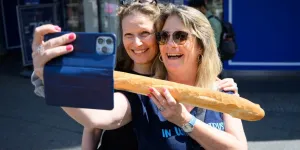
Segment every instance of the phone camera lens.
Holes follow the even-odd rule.
[[[98,41],[99,44],[103,44],[104,40],[101,38],[99,38]]]
[[[103,48],[102,46],[102,52],[105,54],[109,53],[108,52],[108,48],[104,46]]]
[[[106,40],[106,42],[109,46],[112,42],[112,41],[110,38]]]

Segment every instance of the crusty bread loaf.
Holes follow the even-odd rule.
[[[126,73],[124,72],[114,71],[114,88],[119,90],[123,90],[144,95],[150,94],[149,88],[154,87],[161,91],[163,88],[167,88],[176,100],[182,103],[186,103],[191,104],[203,108],[225,113],[229,114],[234,117],[250,121],[255,121],[259,120],[263,118],[265,114],[264,110],[257,104],[255,104],[244,98],[239,97],[229,94],[208,89],[191,86],[177,83],[143,76]]]

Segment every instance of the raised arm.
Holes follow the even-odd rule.
[[[73,46],[68,44],[76,39],[76,35],[73,33],[69,33],[56,38],[51,39],[47,41],[43,41],[45,35],[49,33],[60,32],[61,29],[57,26],[48,24],[36,28],[34,33],[34,37],[32,45],[32,54],[33,60],[34,72],[32,76],[32,82],[35,87],[35,93],[40,96],[44,98],[43,76],[43,72],[45,64],[52,59],[59,56],[69,53],[73,51]],[[126,124],[131,121],[131,108],[127,98],[124,94],[120,93],[114,93],[114,109],[110,111],[106,110],[86,109],[80,108],[76,108],[62,107],[63,110],[71,117],[79,123],[84,126],[90,128],[110,129],[114,129]],[[98,98],[101,99],[101,97]]]
[[[114,109],[112,110],[104,110],[90,109],[78,108],[62,107],[63,110],[71,117],[79,123],[85,127],[92,128],[96,128],[108,130],[115,129],[120,127],[128,123],[132,120],[131,113],[131,108],[127,98],[124,94],[120,93],[115,93],[114,96]]]

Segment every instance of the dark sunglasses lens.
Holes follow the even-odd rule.
[[[167,32],[161,31],[163,32],[159,32],[156,37],[157,37],[157,40],[160,45],[162,45],[166,44],[169,38],[169,34]]]
[[[173,33],[173,39],[176,44],[181,45],[185,44],[186,41],[188,36],[188,33],[183,31],[177,31]]]

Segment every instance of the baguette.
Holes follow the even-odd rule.
[[[203,88],[196,87],[164,80],[141,76],[118,71],[114,71],[114,87],[115,89],[127,91],[139,94],[146,95],[150,93],[148,88],[152,87],[156,88],[160,91],[162,91],[162,88],[167,88],[170,92],[173,97],[179,102],[184,103],[191,104],[198,107],[216,111],[226,113],[234,117],[249,121],[257,121],[263,118],[265,114],[264,110],[257,104],[255,104],[244,98],[225,93]]]

